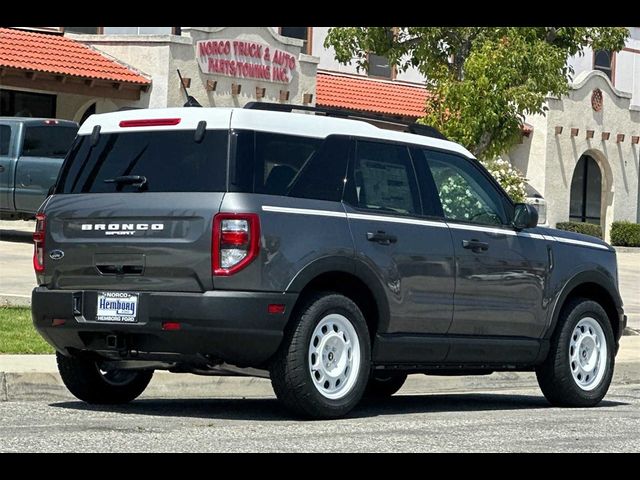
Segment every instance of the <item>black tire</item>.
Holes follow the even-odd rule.
[[[134,371],[116,370],[102,373],[96,361],[85,358],[64,355],[56,353],[58,369],[65,385],[72,394],[79,399],[91,404],[118,404],[127,403],[138,397],[148,385],[153,375],[153,370],[138,370]]]
[[[358,306],[347,297],[331,292],[322,292],[312,296],[299,308],[291,319],[280,348],[272,361],[270,372],[272,385],[278,399],[293,413],[308,418],[337,418],[345,415],[355,407],[362,397],[369,377],[370,369],[370,338],[366,322]],[[341,398],[331,399],[321,394],[312,378],[309,365],[310,345],[315,329],[326,316],[333,313],[340,314],[348,320],[355,331],[360,347],[360,366],[352,381],[352,386]]]
[[[401,389],[407,378],[407,374],[400,374],[377,372],[370,377],[364,394],[364,398],[369,399],[382,399],[389,398]]]
[[[551,339],[550,350],[546,359],[536,370],[536,374],[539,385],[544,395],[552,405],[562,407],[589,407],[597,405],[605,396],[610,385],[613,374],[615,358],[615,346],[612,328],[607,315],[601,305],[596,302],[583,298],[578,298],[570,301],[563,309],[558,320],[559,324]],[[589,391],[581,388],[572,373],[572,363],[569,358],[570,352],[570,343],[576,327],[580,321],[589,317],[594,319],[600,326],[604,334],[607,349],[606,362],[603,375],[596,387]]]

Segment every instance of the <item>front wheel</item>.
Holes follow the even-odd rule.
[[[549,402],[555,406],[578,407],[588,407],[597,405],[606,395],[613,375],[615,346],[612,328],[606,313],[600,304],[587,299],[575,299],[564,307],[559,319],[559,326],[551,341],[550,350],[545,362],[536,369],[536,374],[541,390]]]
[[[90,404],[118,404],[127,403],[138,397],[147,387],[153,375],[153,370],[102,370],[98,362],[87,358],[69,356],[65,356],[59,353],[56,354],[58,369],[64,384],[75,397]]]
[[[277,397],[290,410],[300,415],[315,418],[336,418],[347,414],[360,400],[366,387],[370,369],[370,340],[366,322],[358,306],[350,299],[338,294],[326,292],[311,297],[298,312],[286,334],[282,344],[272,363],[270,371],[272,384]]]

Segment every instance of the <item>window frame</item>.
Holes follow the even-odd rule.
[[[365,213],[392,217],[415,218],[435,218],[430,216],[428,217],[424,215],[423,202],[419,180],[414,161],[410,150],[411,144],[404,142],[399,142],[369,137],[352,136],[351,141],[350,152],[347,173],[347,181],[343,190],[342,202],[348,205],[355,210]],[[355,164],[357,159],[358,149],[358,142],[365,142],[383,144],[402,147],[406,149],[410,163],[413,181],[416,189],[414,200],[417,200],[418,212],[410,213],[391,212],[382,210],[368,208],[357,205],[357,198],[355,195]],[[411,183],[411,176],[408,181]]]
[[[609,79],[610,77],[611,84],[615,86],[615,81],[616,59],[616,53],[618,52],[612,51],[608,51],[610,57],[609,68],[608,70],[610,74]],[[596,68],[595,59],[596,61],[596,54],[600,51],[607,51],[605,50],[592,50],[592,70],[600,71],[606,74],[606,69],[601,68]]]
[[[389,59],[388,58],[371,52],[367,52],[367,76],[371,78],[377,79],[390,80],[396,80],[397,74],[397,69],[395,65],[390,65],[390,76],[386,76],[378,75],[370,73],[371,64],[370,61],[370,56],[373,55]]]
[[[302,52],[308,55],[312,55],[313,30],[313,27],[306,27],[307,39],[301,39],[305,42],[303,47]],[[283,34],[282,31],[283,27],[278,27],[278,33],[282,36],[289,38],[294,38],[299,39],[298,37],[291,37]]]

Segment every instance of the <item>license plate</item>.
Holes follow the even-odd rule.
[[[97,299],[97,310],[96,321],[114,322],[133,323],[137,322],[138,312],[138,294],[121,292],[99,292]]]

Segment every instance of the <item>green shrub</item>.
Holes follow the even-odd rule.
[[[617,221],[612,223],[611,232],[611,244],[617,246],[621,246],[640,247],[640,224],[638,224],[626,221]]]
[[[602,230],[600,225],[591,224],[587,223],[575,222],[560,222],[555,225],[557,229],[579,233],[593,236],[598,238],[602,238]]]

